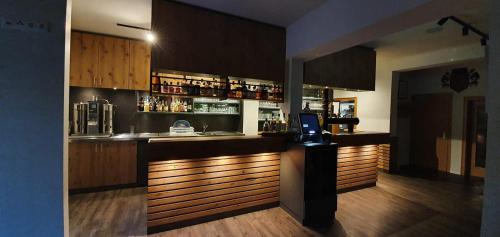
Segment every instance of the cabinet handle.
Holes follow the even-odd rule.
[[[96,143],[94,147],[95,147],[95,153],[99,152],[98,151],[97,145],[98,146]]]
[[[100,80],[100,85],[102,85],[102,82],[103,80],[101,75]]]
[[[96,77],[94,75],[93,80],[93,84],[95,87],[96,83]]]
[[[100,144],[100,151],[102,154],[103,150],[103,144]]]

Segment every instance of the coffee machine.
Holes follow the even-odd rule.
[[[107,101],[102,99],[98,100],[94,100],[86,102],[75,103],[73,106],[73,135],[109,135],[113,134],[113,122],[114,106]]]

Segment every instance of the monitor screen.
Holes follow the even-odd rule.
[[[306,135],[310,135],[321,134],[321,129],[319,123],[318,116],[317,114],[307,113],[300,113],[299,116],[302,134]]]

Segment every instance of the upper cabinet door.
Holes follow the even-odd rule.
[[[205,73],[284,82],[285,62],[286,32],[284,28],[257,22],[217,12],[172,1],[153,0],[152,28],[158,35],[158,45],[152,48],[152,59],[153,69],[164,69],[200,73]]]
[[[104,36],[100,36],[99,45],[99,74],[98,87],[104,88],[129,89],[129,62],[130,64],[129,45],[130,41],[126,39]]]
[[[375,90],[375,74],[376,52],[372,49],[358,46],[308,61],[304,63],[304,83],[308,84],[358,90]]]
[[[98,77],[98,40],[97,36],[91,34],[87,34],[79,32],[72,32],[71,37],[70,66],[70,85],[80,87],[92,87],[96,85]]]
[[[130,57],[129,84],[129,88],[135,90],[142,90],[147,91],[151,88],[149,87],[150,75],[151,50],[151,46],[147,43],[142,41],[130,40]]]

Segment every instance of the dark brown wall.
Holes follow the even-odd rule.
[[[166,0],[153,0],[152,29],[158,36],[158,43],[152,50],[153,69],[165,69],[201,73],[206,73],[284,82],[286,39],[286,32],[284,28],[274,26],[245,19],[201,8]]]
[[[130,126],[135,126],[135,132],[168,132],[171,125],[178,119],[188,120],[195,129],[195,131],[202,131],[202,121],[206,122],[209,126],[207,131],[241,131],[240,124],[240,116],[216,115],[166,114],[153,114],[137,113],[136,105],[137,103],[135,91],[123,90],[101,89],[86,88],[70,87],[70,121],[72,121],[73,113],[73,103],[91,100],[93,95],[103,99],[108,99],[113,104],[117,105],[115,110],[114,129],[114,133],[126,133],[130,132]]]
[[[365,90],[375,91],[376,53],[373,49],[357,46],[338,52],[305,62],[304,67],[304,83],[308,84],[341,88]]]

